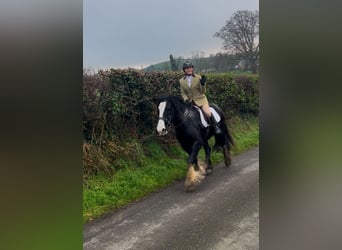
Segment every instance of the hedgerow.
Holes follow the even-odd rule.
[[[92,145],[92,147],[86,146],[84,148],[95,148],[99,156],[102,147],[107,147],[106,143],[110,141],[125,141],[129,138],[139,139],[154,133],[158,114],[157,115],[156,98],[162,94],[171,94],[180,95],[179,80],[183,74],[179,72],[146,72],[130,69],[123,70],[119,69],[112,69],[105,71],[99,71],[98,73],[90,75],[85,72],[83,78],[83,130],[85,145]],[[254,75],[242,75],[238,76],[227,73],[211,73],[207,75],[207,96],[210,102],[219,105],[223,110],[228,118],[235,115],[246,114],[258,114],[259,110],[258,99],[259,101],[259,85],[258,76]],[[89,156],[85,161],[85,168],[90,161],[96,168],[97,171],[103,171],[98,166],[96,159],[101,157],[90,159],[89,154],[83,154]],[[87,173],[93,172],[88,169]]]

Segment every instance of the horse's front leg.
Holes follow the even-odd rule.
[[[211,149],[209,144],[207,143],[209,142],[206,142],[202,145],[204,146],[205,154],[205,158],[206,170],[206,174],[208,175],[212,173],[213,169],[211,162],[211,156],[210,158]]]
[[[193,165],[195,165],[195,170],[198,170],[198,164],[197,157],[202,145],[203,144],[199,141],[195,141],[192,147],[191,153],[189,155],[188,162],[188,166]]]
[[[188,170],[185,182],[185,188],[187,191],[191,191],[194,184],[196,183],[200,183],[204,178],[204,171],[198,171],[199,169],[197,163],[197,156],[202,144],[201,142],[197,141],[193,144],[192,149],[192,150],[189,156],[188,161]]]

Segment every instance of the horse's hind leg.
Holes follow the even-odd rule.
[[[223,151],[225,166],[228,167],[231,165],[231,154],[229,150],[227,145],[224,145],[223,147]]]

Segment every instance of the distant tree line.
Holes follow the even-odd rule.
[[[221,52],[207,56],[206,57],[205,52],[201,51],[202,52],[193,52],[191,58],[175,57],[172,54],[169,56],[170,60],[149,66],[143,69],[145,71],[174,71],[172,72],[182,71],[182,66],[185,61],[189,60],[193,63],[195,67],[197,72],[219,72],[242,71],[248,71],[247,63],[243,55],[238,53],[232,54]]]
[[[206,56],[204,51],[192,52],[192,57],[185,59],[181,57],[176,58],[171,54],[169,57],[169,61],[162,62],[148,67],[143,70],[148,71],[182,71],[182,64],[187,60],[191,60],[195,66],[197,72],[224,72],[237,70],[242,71],[250,71],[253,73],[257,73],[259,65],[259,12],[257,11],[240,10],[240,11],[235,12],[222,28],[213,36],[223,39],[223,52]]]

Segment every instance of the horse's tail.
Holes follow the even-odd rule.
[[[223,113],[219,115],[221,115],[222,121],[221,125],[224,136],[225,134],[225,139],[224,145],[226,145],[229,151],[235,144],[235,142],[230,130],[227,125],[226,122],[225,118]]]
[[[215,137],[215,141],[214,150],[217,146],[221,146],[224,157],[225,166],[228,167],[231,165],[232,158],[231,157],[231,149],[235,144],[233,137],[226,123],[225,116],[222,110],[216,105],[212,105],[216,110],[219,114],[221,118],[220,125],[222,133],[220,134],[216,134]]]

